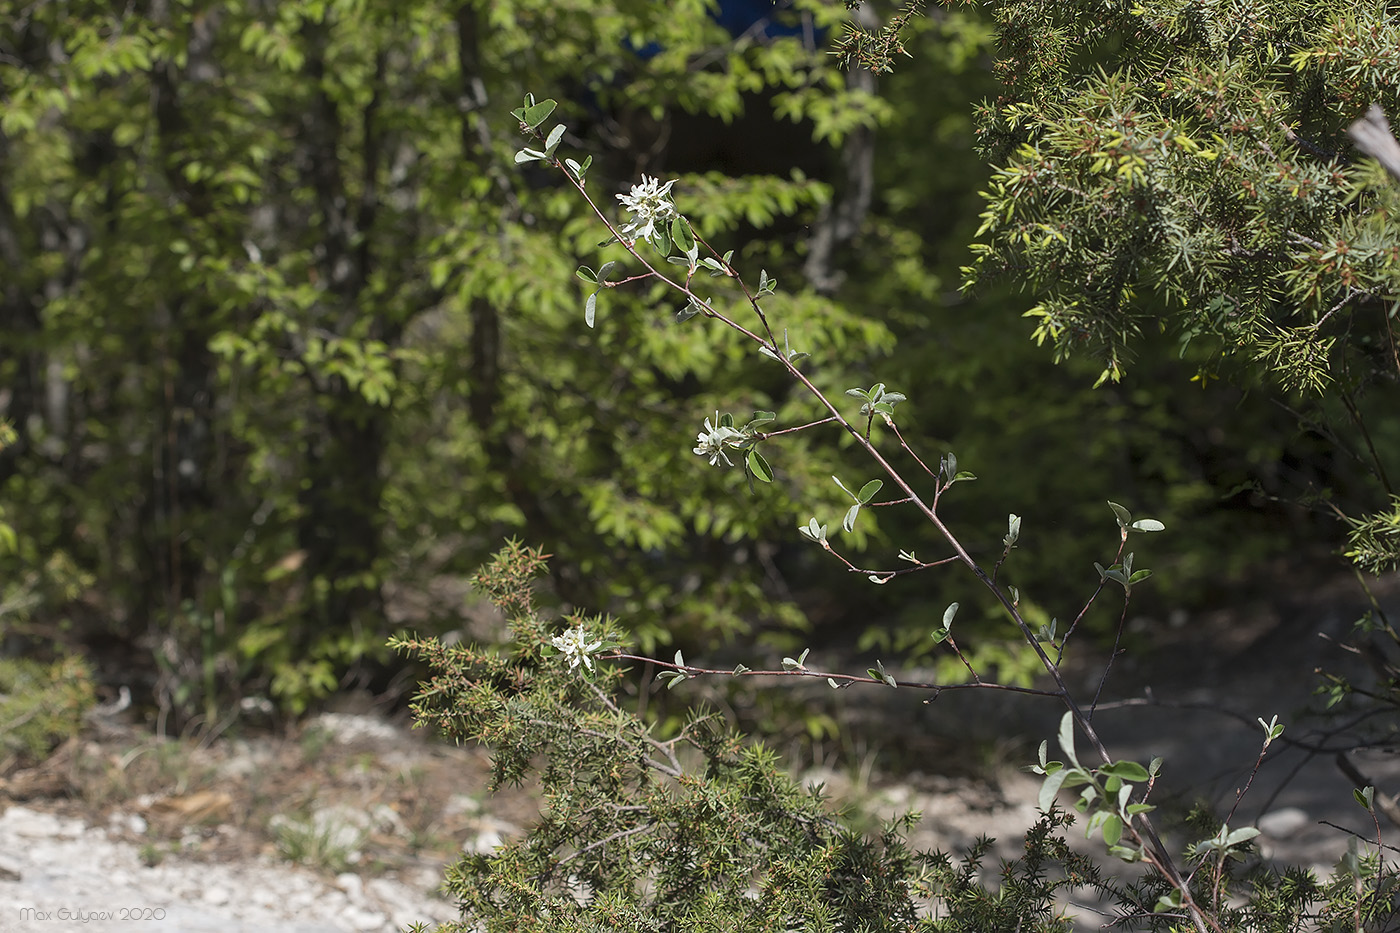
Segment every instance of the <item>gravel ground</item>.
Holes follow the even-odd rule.
[[[398,931],[412,922],[444,921],[456,917],[454,906],[423,893],[437,883],[435,876],[418,889],[384,878],[363,881],[358,874],[344,873],[331,882],[315,873],[261,856],[220,865],[172,857],[148,868],[137,845],[111,838],[106,828],[14,805],[0,816],[0,929],[9,933],[52,933],[66,929],[108,933],[169,930],[173,933],[331,933]]]
[[[129,794],[94,805],[92,789],[75,785],[52,799],[22,800],[0,811],[0,933],[171,931],[175,933],[338,933],[401,930],[410,923],[455,920],[456,907],[434,896],[444,862],[463,849],[488,849],[529,822],[534,807],[527,795],[486,797],[484,756],[474,750],[445,748],[373,715],[322,716],[302,735],[264,742],[222,742],[191,752],[172,782],[168,762],[137,785],[131,773],[161,755],[124,752],[147,735],[89,753],[89,760],[118,761]],[[1181,807],[1203,798],[1225,813],[1249,777],[1262,734],[1253,717],[1280,714],[1295,739],[1320,739],[1296,713],[1309,700],[1317,668],[1347,661],[1333,643],[1318,640],[1318,632],[1341,638],[1354,614],[1323,599],[1299,625],[1283,625],[1277,617],[1234,626],[1239,644],[1159,643],[1148,656],[1119,662],[1096,721],[1110,748],[1126,759],[1161,755],[1168,761],[1155,802]],[[859,712],[845,727],[884,737],[871,754],[898,751],[907,763],[917,738],[956,756],[969,737],[1024,735],[995,781],[939,773],[941,753],[924,754],[929,766],[899,782],[873,780],[873,787],[851,785],[848,771],[815,771],[806,780],[823,782],[835,800],[890,815],[917,808],[925,817],[911,840],[915,847],[957,852],[983,834],[997,837],[1001,854],[1012,855],[1035,818],[1036,780],[1017,771],[1041,737],[1053,737],[1059,714],[1052,703],[967,693],[924,705],[900,690],[860,695]],[[1231,825],[1259,825],[1264,856],[1327,873],[1347,846],[1349,830],[1373,837],[1371,819],[1351,801],[1350,784],[1331,759],[1294,746],[1273,749]],[[359,838],[366,860],[354,872],[312,871],[277,857],[268,833],[281,822],[348,821],[357,812],[366,819]],[[1364,754],[1355,761],[1383,793],[1400,790],[1400,759]],[[181,817],[201,792],[218,804],[214,818]],[[1083,851],[1101,851],[1102,844],[1071,831]],[[1091,688],[1101,669],[1087,664],[1081,672]],[[408,838],[430,839],[434,846],[405,849]],[[1227,630],[1217,619],[1201,621],[1202,630]]]

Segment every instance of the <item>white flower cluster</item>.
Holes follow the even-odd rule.
[[[658,222],[663,223],[677,216],[677,211],[669,196],[674,180],[661,184],[658,179],[643,175],[641,184],[633,185],[628,195],[618,194],[617,198],[631,215],[629,221],[620,227],[620,233],[639,239],[646,239],[652,235]]]
[[[720,413],[716,412],[713,425],[709,418],[705,419],[704,430],[697,434],[697,446],[693,449],[695,454],[707,457],[712,466],[718,465],[718,461],[722,458],[728,466],[733,466],[724,449],[725,446],[736,447],[743,436],[741,432],[731,427],[720,425]]]
[[[568,661],[570,669],[577,668],[581,662],[585,668],[591,671],[593,666],[591,655],[602,646],[601,640],[590,642],[588,634],[581,625],[551,639],[552,645],[561,652]]]

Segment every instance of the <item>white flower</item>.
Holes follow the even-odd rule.
[[[668,197],[675,180],[661,184],[658,179],[643,175],[641,184],[632,186],[629,195],[615,195],[631,216],[628,221],[620,227],[620,232],[638,239],[648,239],[655,230],[655,225],[679,215]]]
[[[742,437],[742,433],[731,427],[720,425],[719,413],[716,412],[713,426],[709,418],[705,419],[704,430],[697,435],[697,446],[692,450],[695,454],[708,457],[712,466],[718,465],[718,461],[722,458],[728,466],[734,466],[723,449],[726,444],[730,446],[738,446],[731,439]]]
[[[567,631],[561,635],[553,638],[551,642],[568,660],[570,669],[575,669],[581,662],[588,671],[593,669],[591,654],[602,646],[601,640],[590,642],[588,634],[581,625]]]

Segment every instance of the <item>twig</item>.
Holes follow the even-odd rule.
[[[712,676],[735,677],[777,677],[818,678],[836,681],[843,685],[860,683],[876,685],[888,685],[886,681],[872,677],[833,672],[812,670],[805,668],[752,670],[748,669],[717,669],[673,663],[621,652],[609,652],[596,656],[603,660],[651,661],[658,667],[683,673],[688,677]],[[1060,698],[1058,691],[1023,687],[1016,685],[983,681],[943,684],[926,682],[895,680],[896,687],[933,692],[935,695],[947,691],[974,689],[1000,690],[1028,695]]]
[[[1125,595],[1123,606],[1112,649],[1107,660],[1092,702],[1089,711],[1091,719],[1098,706],[1100,698],[1115,659],[1119,653],[1121,639],[1126,623],[1126,618],[1129,602],[1129,598]]]
[[[1329,820],[1323,819],[1318,821],[1318,825],[1324,825],[1340,831],[1357,839],[1368,844],[1373,844],[1373,840],[1363,836],[1357,831],[1332,822]],[[1393,852],[1400,853],[1400,848],[1385,843],[1382,848]]]

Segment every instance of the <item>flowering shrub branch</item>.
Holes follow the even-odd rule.
[[[524,845],[544,879],[588,866],[593,878],[578,890],[571,873],[564,881],[577,905],[589,903],[591,886],[602,885],[613,898],[632,888],[610,884],[609,851],[647,845],[663,862],[648,871],[646,886],[686,883],[713,855],[697,855],[688,839],[713,832],[677,816],[667,790],[654,788],[652,772],[691,787],[677,750],[683,739],[708,758],[707,772],[717,776],[733,765],[737,786],[749,787],[765,769],[751,750],[745,765],[737,745],[695,720],[675,739],[660,743],[610,698],[622,670],[598,661],[646,662],[669,687],[705,676],[823,678],[833,690],[866,683],[938,694],[948,690],[1002,690],[1053,698],[1066,707],[1057,738],[1064,760],[1052,759],[1044,742],[1030,770],[1044,777],[1038,802],[1045,818],[1027,837],[1027,873],[1049,854],[1068,865],[1072,858],[1051,842],[1055,828],[1067,822],[1056,808],[1061,792],[1072,792],[1089,834],[1098,830],[1110,854],[1154,868],[1147,885],[1117,889],[1080,864],[1068,877],[1109,893],[1130,917],[1224,933],[1231,913],[1225,864],[1242,853],[1258,830],[1229,827],[1234,808],[1212,836],[1187,849],[1193,870],[1183,873],[1151,823],[1149,799],[1161,766],[1113,759],[1092,723],[1112,665],[1111,655],[1087,706],[1071,692],[1060,670],[1069,640],[1106,588],[1122,589],[1115,656],[1134,587],[1152,575],[1134,564],[1131,535],[1164,530],[1155,519],[1136,519],[1118,503],[1109,502],[1120,540],[1111,565],[1095,564],[1098,583],[1062,635],[1054,622],[1034,629],[1021,610],[1021,593],[999,576],[1023,537],[1022,517],[1009,514],[1000,552],[989,572],[975,559],[938,513],[942,498],[955,484],[975,480],[949,451],[933,467],[912,449],[897,425],[897,410],[908,398],[880,383],[845,391],[858,407],[822,392],[799,366],[808,354],[792,348],[786,330],[780,343],[762,303],[778,286],[763,270],[752,288],[732,263],[732,251],[721,254],[701,238],[670,198],[675,182],[648,177],[617,198],[627,217],[615,223],[586,187],[589,164],[557,155],[565,127],[541,130],[556,105],[528,97],[514,115],[538,147],[518,151],[516,162],[540,162],[562,173],[611,234],[642,271],[619,274],[618,260],[578,269],[579,278],[594,286],[583,305],[586,325],[595,327],[600,293],[643,280],[661,284],[684,299],[676,322],[698,316],[713,319],[753,342],[758,355],[776,361],[822,409],[818,417],[794,427],[771,429],[777,414],[760,410],[743,424],[726,411],[707,416],[691,450],[714,467],[734,467],[736,453],[749,480],[772,484],[775,474],[759,447],[788,435],[834,424],[878,467],[878,476],[851,483],[831,477],[849,499],[841,529],[851,534],[865,508],[913,507],[951,553],[929,562],[902,548],[898,558],[911,566],[890,570],[864,568],[840,554],[815,516],[797,530],[852,571],[882,585],[901,575],[959,563],[994,597],[1042,664],[1052,686],[1040,689],[985,680],[952,636],[958,603],[951,604],[931,637],[958,657],[969,677],[962,683],[900,681],[879,660],[861,676],[808,667],[808,651],[783,659],[782,669],[718,669],[631,653],[605,620],[572,619],[559,633],[527,611],[518,634],[524,652],[515,663],[476,655],[470,689],[484,692],[468,734],[511,748],[507,778],[551,745],[567,752],[568,779],[552,763],[544,773],[554,814]],[[769,792],[786,801],[765,817],[779,821],[734,837],[733,821],[758,794],[706,801],[706,813],[723,823],[729,839],[769,839],[775,825],[807,827],[816,836],[758,845],[760,859],[776,845],[797,845],[761,870],[787,877],[784,859],[821,840],[831,821],[771,783]],[[1359,932],[1363,914],[1380,910],[1384,865],[1378,853],[1374,896],[1358,885],[1351,901],[1338,894],[1324,910],[1353,910]],[[538,915],[541,895],[517,898],[523,878],[500,888],[490,883],[491,866],[481,862],[472,871],[488,906],[507,896]],[[701,287],[701,272],[742,295],[755,320],[748,325],[723,312]],[[835,902],[830,888],[799,908],[766,888],[756,895],[765,916],[790,918]],[[910,865],[893,828],[882,835],[883,854],[869,864],[870,850],[847,853],[879,874],[891,865]],[[933,483],[925,495],[888,459],[879,426]],[[945,902],[955,903],[960,884],[949,862],[927,864]],[[892,914],[912,920],[911,888],[904,880],[881,896]],[[1276,720],[1261,724],[1266,735],[1242,799],[1282,727]],[[418,709],[425,717],[453,689],[449,680],[427,692]],[[583,777],[602,788],[603,799],[586,804],[570,789]],[[1045,905],[1053,886],[1039,888],[1038,909],[1020,903],[1013,927]],[[1082,736],[1102,764],[1083,764],[1075,747]],[[1370,787],[1356,799],[1375,816],[1374,791]],[[988,926],[984,907],[977,925],[957,929],[1010,929],[1012,924]],[[1282,902],[1307,904],[1308,893],[1281,894]],[[682,897],[671,903],[704,912],[703,903]],[[569,902],[555,900],[549,909],[564,917]],[[683,266],[683,276],[662,271],[661,265]],[[1357,856],[1351,873],[1360,880],[1363,864]],[[737,915],[750,915],[749,908],[731,900]],[[609,901],[614,922],[626,921]],[[666,866],[679,855],[674,878]],[[523,716],[526,707],[548,710]],[[413,645],[432,654],[438,646]],[[629,748],[650,749],[638,758]]]
[[[1020,592],[997,581],[998,572],[1021,536],[1021,519],[1012,514],[1003,552],[990,574],[975,560],[938,513],[939,500],[954,484],[977,478],[958,468],[956,456],[945,454],[935,471],[916,455],[897,428],[895,410],[907,397],[878,383],[868,389],[854,388],[845,393],[862,403],[852,419],[797,367],[804,354],[793,352],[785,336],[781,349],[760,300],[777,286],[763,271],[757,289],[750,289],[730,260],[699,239],[669,198],[673,183],[646,177],[627,194],[616,196],[630,216],[618,226],[602,211],[588,191],[585,167],[554,155],[563,125],[550,132],[543,150],[522,149],[516,160],[539,160],[561,171],[619,243],[646,271],[626,279],[609,279],[617,263],[607,261],[596,274],[584,266],[578,275],[602,289],[641,279],[657,280],[686,298],[679,320],[698,315],[714,319],[754,341],[762,355],[778,361],[828,414],[798,429],[832,423],[848,434],[902,493],[897,499],[875,503],[884,481],[872,479],[856,490],[832,478],[852,499],[842,529],[851,532],[863,508],[907,503],[920,512],[953,554],[934,562],[921,562],[908,551],[900,556],[916,566],[895,571],[865,570],[838,554],[815,517],[799,530],[834,555],[852,572],[865,574],[874,584],[888,583],[895,575],[960,562],[1001,604],[1054,683],[1054,689],[1034,692],[1057,698],[1067,709],[1061,740],[1073,767],[1042,761],[1037,767],[1048,778],[1041,806],[1048,807],[1067,780],[1096,790],[1081,797],[1081,809],[1091,811],[1088,830],[1101,829],[1113,854],[1147,861],[1167,879],[1176,894],[1158,906],[1183,913],[1199,931],[1218,927],[1195,903],[1189,886],[1146,814],[1152,808],[1131,795],[1153,773],[1134,763],[1115,761],[1093,727],[1092,716],[1108,673],[1107,665],[1090,707],[1082,707],[1064,680],[1059,667],[1069,637],[1110,581],[1122,587],[1124,599],[1119,632],[1134,585],[1150,576],[1150,571],[1133,568],[1133,553],[1124,553],[1130,534],[1160,531],[1163,526],[1153,519],[1135,520],[1123,506],[1109,502],[1120,531],[1120,546],[1112,566],[1095,565],[1101,579],[1086,603],[1058,643],[1053,630],[1036,632],[1019,610]],[[772,412],[759,412],[741,429],[729,414],[715,413],[698,435],[694,451],[714,465],[733,465],[729,452],[745,451],[745,472],[763,482],[773,482],[773,472],[756,445],[782,432],[761,433],[757,428],[774,420]],[[834,688],[855,683],[881,683],[940,692],[954,685],[900,683],[878,662],[864,677],[807,671],[799,659],[780,672],[756,672],[743,667],[721,671],[685,665],[679,654],[673,664],[616,652],[605,657],[618,660],[647,660],[661,668],[669,686],[705,673],[738,676],[824,676]],[[757,332],[717,311],[711,299],[695,292],[694,275],[702,269],[737,284],[758,322]],[[935,483],[927,501],[882,452],[872,432],[877,418]],[[964,687],[1014,689],[982,680],[951,637],[953,605],[934,639],[949,644],[972,678]],[[528,98],[516,113],[526,134],[541,137],[540,126],[554,106]],[[1104,764],[1097,770],[1082,768],[1073,752],[1074,729],[1082,733]],[[667,276],[641,249],[642,242],[667,261],[687,268],[683,282]],[[595,321],[597,290],[587,300],[584,314],[590,327]]]

